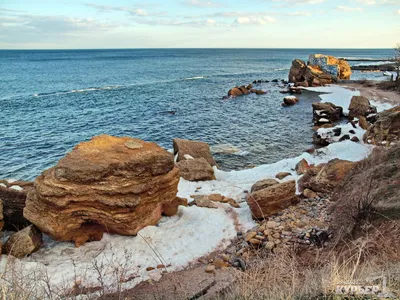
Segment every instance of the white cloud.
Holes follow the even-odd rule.
[[[301,17],[302,16],[306,17],[311,16],[311,13],[309,12],[291,12],[286,15],[293,16],[297,16]]]
[[[344,12],[359,12],[363,11],[363,9],[359,7],[352,7],[340,5],[341,6],[337,6],[336,9]]]
[[[203,8],[218,7],[221,5],[218,3],[210,1],[198,0],[187,0],[181,3],[188,6],[190,6]]]
[[[99,11],[104,12],[117,11],[126,12],[134,16],[147,16],[148,14],[146,11],[140,8],[132,8],[124,6],[117,6],[101,5],[93,3],[85,3],[86,6],[91,7]]]
[[[357,2],[365,5],[375,5],[376,3],[376,1],[374,0],[356,0]]]
[[[286,2],[298,4],[319,4],[324,2],[327,0],[285,0]]]
[[[397,14],[399,14],[400,16],[400,8],[398,11],[397,9]]]
[[[236,23],[242,25],[265,25],[267,24],[276,22],[276,19],[267,16],[265,17],[238,17],[235,22]]]

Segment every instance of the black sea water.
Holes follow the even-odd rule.
[[[267,91],[266,95],[250,95],[228,100],[221,99],[235,85],[249,84],[254,80],[286,79],[293,59],[298,58],[306,60],[310,53],[321,53],[342,57],[386,59],[392,55],[391,49],[219,49],[121,49],[115,50],[0,50],[0,178],[12,178],[30,180],[54,164],[77,144],[99,134],[135,137],[155,142],[168,149],[172,148],[172,139],[176,137],[205,141],[214,147],[220,168],[230,170],[277,161],[284,158],[298,155],[311,145],[312,135],[312,119],[311,102],[319,100],[318,95],[311,93],[303,93],[297,106],[281,108],[282,96],[279,92],[282,84],[270,83],[260,84],[256,87]],[[355,72],[353,79],[380,79],[381,74]]]

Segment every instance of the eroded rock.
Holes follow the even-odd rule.
[[[136,235],[139,230],[148,225],[155,225],[161,217],[164,205],[170,203],[176,199],[179,171],[174,165],[173,155],[155,144],[128,137],[116,137],[105,135],[100,135],[78,145],[52,168],[45,171],[35,179],[35,188],[28,193],[24,215],[29,220],[43,232],[60,241],[73,241],[78,246],[90,240],[100,240],[104,232],[125,235]],[[133,149],[125,145],[132,142],[143,145]]]
[[[42,234],[34,225],[31,225],[11,235],[7,241],[4,247],[6,253],[15,257],[20,258],[24,257],[36,251],[40,248],[43,243]]]
[[[215,180],[214,170],[207,161],[203,158],[196,158],[198,159],[183,160],[176,163],[176,165],[180,171],[180,175],[185,179],[191,181],[202,181]]]

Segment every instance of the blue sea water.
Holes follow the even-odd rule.
[[[309,53],[322,53],[342,57],[377,58],[384,60],[392,55],[391,49],[356,50],[314,49],[122,49],[118,50],[0,50],[0,178],[32,179],[54,164],[77,144],[103,133],[120,136],[130,136],[155,142],[168,149],[172,148],[172,139],[176,137],[204,141],[212,145],[231,144],[242,151],[234,154],[224,153],[214,154],[221,169],[237,169],[252,165],[274,162],[284,158],[298,155],[312,144],[312,116],[311,103],[320,99],[313,93],[303,93],[297,106],[283,108],[281,104],[283,96],[279,92],[281,84],[263,83],[256,87],[268,91],[266,95],[250,95],[228,100],[221,99],[232,86],[247,84],[256,79],[286,79],[293,58],[307,59]],[[380,74],[355,72],[351,79],[379,79]]]

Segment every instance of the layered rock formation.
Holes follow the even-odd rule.
[[[399,143],[400,139],[400,105],[393,108],[382,112],[377,115],[375,123],[369,127],[363,138],[365,142],[369,142],[376,145],[388,145],[392,144]]]
[[[289,74],[289,82],[294,83],[299,86],[309,87],[310,86],[318,86],[335,82],[339,79],[350,79],[351,73],[350,65],[346,61],[338,59],[334,57],[320,54],[311,54],[307,65],[303,60],[295,59],[293,62]]]
[[[35,179],[35,189],[29,193],[23,215],[34,224],[43,232],[57,240],[66,241],[73,241],[78,246],[90,240],[100,240],[104,232],[126,235],[136,235],[139,230],[148,225],[155,225],[161,217],[164,207],[168,207],[170,215],[171,208],[168,204],[172,204],[176,197],[179,178],[179,171],[174,165],[173,155],[156,144],[127,137],[117,137],[102,135],[80,144],[58,162],[56,166],[45,171]]]
[[[354,166],[354,163],[346,160],[334,159],[325,164],[322,164],[315,167],[310,168],[305,174],[298,182],[300,192],[306,189],[316,192],[329,193],[333,191],[335,187],[339,185],[343,181],[347,174],[351,171]]]
[[[253,218],[258,219],[262,219],[270,216],[293,204],[297,201],[296,192],[296,182],[293,180],[288,182],[280,183],[268,182],[264,181],[263,183],[257,183],[252,187],[255,191],[249,194],[247,198],[247,202],[252,212]],[[265,188],[257,189],[264,184]]]

